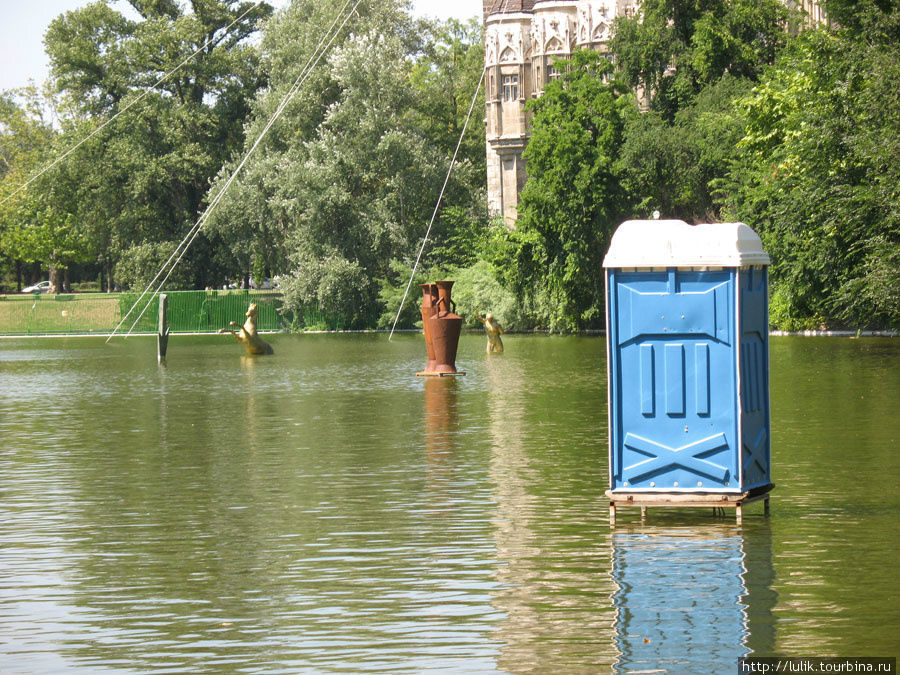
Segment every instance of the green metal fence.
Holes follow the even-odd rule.
[[[92,293],[88,294],[68,294],[0,295],[0,335],[15,335],[110,334],[131,309],[131,313],[122,324],[119,332],[156,333],[158,320],[158,296],[146,295],[139,306],[131,308],[141,295],[137,293],[106,294]],[[289,330],[292,326],[293,318],[282,313],[282,295],[277,291],[258,291],[236,290],[232,291],[168,291],[168,325],[172,333],[214,332],[229,325],[230,320],[243,324],[248,306],[252,303],[258,304],[258,331]],[[132,324],[144,312],[132,329]]]

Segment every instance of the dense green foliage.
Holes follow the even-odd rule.
[[[230,0],[193,0],[188,13],[180,2],[129,2],[139,18],[133,20],[100,0],[55,18],[44,37],[51,64],[53,99],[45,102],[57,116],[58,129],[47,157],[60,157],[119,112],[128,111],[91,137],[30,187],[26,194],[15,199],[21,210],[3,218],[8,227],[66,232],[59,223],[73,223],[84,246],[80,257],[99,261],[111,286],[117,264],[134,247],[167,242],[173,247],[198,216],[212,176],[242,141],[242,126],[249,100],[265,80],[258,66],[258,51],[250,39],[271,9],[266,3],[248,12],[255,3]],[[186,260],[191,285],[204,285],[218,275],[214,243],[201,235]],[[13,247],[7,255],[28,260],[23,250]],[[160,81],[162,76],[183,63],[170,78]],[[54,234],[48,244],[61,253]],[[56,213],[52,219],[30,215]]]
[[[576,52],[570,60],[557,62],[564,76],[550,83],[533,105],[533,133],[525,153],[529,177],[520,199],[518,227],[506,241],[516,266],[506,276],[531,301],[536,324],[551,330],[574,330],[603,326],[603,279],[602,260],[617,224],[630,217],[648,217],[655,212],[692,221],[717,219],[719,212],[711,183],[726,174],[743,129],[731,102],[747,90],[788,39],[786,11],[778,0],[707,0],[699,3],[680,0],[646,0],[640,16],[616,21],[616,35],[611,45],[616,66],[592,52]]]
[[[559,87],[549,86],[534,108],[534,133],[527,149],[529,178],[519,206],[519,230],[507,238],[515,265],[508,285],[538,290],[554,299],[535,317],[540,325],[554,329],[589,328],[600,307],[600,260],[610,233],[624,217],[649,217],[653,211],[690,222],[745,221],[760,233],[772,258],[772,321],[777,328],[796,329],[824,326],[900,327],[900,224],[898,220],[900,129],[897,83],[900,79],[900,9],[873,0],[856,3],[834,0],[832,5],[843,26],[800,29],[802,19],[775,0],[703,0],[645,0],[641,16],[617,20],[612,76],[623,79],[638,96],[630,107],[598,106],[592,100],[606,85],[599,71],[592,87],[579,84],[584,76],[577,53]],[[621,140],[611,144],[585,133],[588,128],[620,129]],[[546,177],[546,169],[566,178],[555,185]],[[605,157],[601,164],[591,164],[592,152]],[[558,264],[563,250],[568,266]]]
[[[53,144],[55,134],[50,124],[43,119],[39,96],[33,87],[23,93],[23,103],[17,102],[13,96],[5,93],[0,97],[0,208],[0,265],[4,271],[15,271],[15,278],[22,279],[26,267],[32,268],[27,281],[37,281],[35,270],[39,273],[41,267],[48,268],[57,261],[55,242],[57,228],[64,231],[69,244],[65,249],[70,249],[75,242],[69,222],[53,208],[58,199],[39,200],[28,194],[14,195],[15,186],[21,185],[47,159]]]
[[[900,326],[900,88],[900,11],[859,17],[866,40],[855,29],[805,32],[781,57],[752,93],[737,103],[746,131],[722,188],[730,215],[756,226],[773,258],[773,320],[787,328],[803,328],[838,322],[853,326]]]
[[[651,109],[661,112],[669,122],[678,111],[691,105],[704,88],[714,84],[726,73],[735,78],[756,79],[766,64],[771,64],[788,38],[788,12],[781,0],[643,0],[639,15],[629,19],[618,19],[611,46],[620,74],[629,85],[643,93]]]
[[[433,225],[399,325],[407,328],[417,322],[418,282],[453,277],[459,308],[473,326],[475,309],[492,310],[509,329],[579,330],[603,325],[602,259],[616,225],[628,218],[659,214],[698,223],[741,219],[760,233],[771,256],[772,321],[779,329],[830,326],[900,328],[900,9],[885,0],[828,0],[832,26],[811,27],[779,0],[645,0],[639,16],[617,19],[609,60],[587,51],[555,64],[561,73],[528,108],[534,130],[525,153],[529,177],[520,198],[516,228],[491,220],[487,214],[482,92],[439,209],[434,209],[484,65],[478,22],[430,22],[411,19],[407,0],[373,0],[359,5],[313,70],[304,74],[344,1],[295,0],[282,12],[240,0],[129,1],[138,18],[99,0],[54,20],[45,38],[53,74],[45,92],[3,93],[0,103],[0,290],[11,290],[46,269],[61,289],[68,267],[135,289],[146,285],[237,169],[241,169],[168,284],[168,288],[215,286],[278,276],[289,308],[319,327],[389,327],[393,323],[426,230]],[[20,185],[86,137],[65,159],[10,198]],[[283,102],[284,110],[260,144],[259,138]],[[171,78],[158,79],[194,54]]]
[[[348,328],[373,326],[384,310],[378,300],[383,282],[404,283],[401,261],[411,263],[434,209],[482,67],[479,28],[452,23],[440,27],[412,20],[398,0],[380,0],[360,5],[332,50],[327,54],[244,169],[213,218],[213,228],[228,243],[243,269],[278,271],[288,306],[296,308],[313,304]],[[299,1],[269,24],[262,45],[265,60],[272,65],[272,85],[257,98],[247,131],[247,145],[253,144],[279,102],[302,74],[305,61],[295,55],[299,45],[311,54],[322,35],[322,28],[344,3]],[[484,146],[469,140],[463,148],[445,199],[451,221],[464,212],[476,213],[484,196]],[[438,242],[454,227],[441,222],[433,232]],[[214,190],[230,176],[232,166],[225,167]]]
[[[570,61],[558,62],[565,75],[547,84],[544,95],[529,104],[535,115],[532,135],[525,153],[529,177],[520,199],[517,228],[511,235],[514,254],[516,285],[527,298],[534,300],[539,320],[556,331],[603,325],[603,276],[601,263],[615,224],[623,218],[625,200],[616,158],[623,140],[624,116],[631,100],[626,88],[604,82],[612,70],[608,62],[593,51],[581,50]]]

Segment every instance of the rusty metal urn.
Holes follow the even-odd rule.
[[[432,345],[434,351],[435,365],[429,372],[435,374],[457,374],[455,362],[462,325],[462,318],[455,313],[455,304],[451,297],[451,289],[454,281],[436,281],[435,285],[438,291],[438,297],[435,314],[429,320]]]
[[[432,372],[436,366],[435,356],[431,333],[431,326],[430,319],[437,313],[438,291],[437,285],[433,283],[419,284],[423,292],[423,296],[421,308],[421,313],[426,344],[428,360],[425,368],[425,372]]]

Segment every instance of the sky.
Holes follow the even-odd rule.
[[[89,4],[90,0],[0,0],[0,87],[0,91],[26,86],[31,78],[38,86],[47,78],[48,64],[43,49],[43,35],[52,19],[62,13]],[[418,16],[427,16],[445,19],[451,17],[464,19],[480,15],[482,8],[481,0],[413,0],[413,13]],[[290,0],[267,0],[274,7],[284,7]],[[123,10],[126,4],[123,0],[118,0],[116,4]]]

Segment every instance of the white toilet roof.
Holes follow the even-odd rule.
[[[704,266],[739,267],[749,265],[770,265],[770,260],[758,235],[745,223],[722,223],[690,225],[680,220],[630,220],[621,224],[614,234],[603,264],[605,268],[646,267],[700,267]]]

